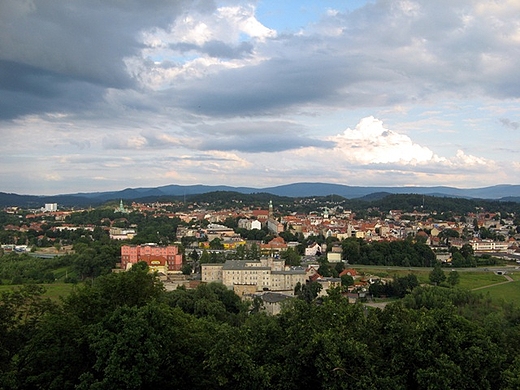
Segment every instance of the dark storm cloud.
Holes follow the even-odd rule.
[[[214,76],[209,76],[201,80],[193,80],[185,84],[181,90],[171,91],[180,97],[178,104],[187,109],[207,115],[218,116],[250,115],[275,113],[299,105],[303,105],[315,102],[332,101],[334,97],[339,98],[338,89],[345,85],[352,77],[347,70],[340,65],[310,55],[306,58],[294,59],[275,59],[263,62],[259,65],[237,69],[225,70]]]
[[[185,7],[194,2],[179,0],[125,1],[109,0],[95,3],[85,0],[73,0],[65,2],[60,0],[36,1],[3,0],[0,10],[0,69],[2,82],[0,86],[0,118],[10,118],[29,113],[55,110],[63,103],[63,110],[85,105],[102,97],[104,88],[129,88],[136,84],[126,70],[124,58],[136,54],[142,47],[137,34],[144,29],[154,27],[166,27]],[[211,11],[215,6],[212,1],[205,6]],[[91,84],[91,86],[78,88],[78,84]],[[202,2],[197,2],[197,7],[202,10]]]
[[[0,119],[12,119],[28,113],[33,114],[58,111],[81,110],[101,100],[104,89],[98,85],[43,69],[14,62],[0,60]]]
[[[278,152],[298,149],[306,147],[327,148],[331,148],[335,146],[334,142],[317,139],[309,137],[305,134],[306,129],[291,122],[275,121],[249,121],[244,122],[226,123],[222,123],[214,125],[202,125],[185,129],[186,137],[190,141],[185,146],[204,151],[214,150],[235,151],[247,153]]]

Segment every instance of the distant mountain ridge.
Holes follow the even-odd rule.
[[[0,192],[0,206],[40,207],[47,203],[57,203],[63,206],[95,206],[110,200],[120,199],[129,200],[145,198],[154,198],[173,196],[179,197],[200,194],[217,191],[228,191],[246,194],[261,193],[269,193],[274,195],[290,197],[304,197],[338,195],[348,199],[379,197],[383,194],[415,194],[444,197],[474,198],[520,202],[520,185],[498,185],[480,188],[462,189],[446,186],[424,187],[372,187],[352,186],[337,184],[304,182],[264,188],[198,185],[170,185],[148,188],[128,188],[118,191],[64,194],[48,196],[23,195]]]

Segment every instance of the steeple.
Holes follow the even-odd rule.
[[[269,205],[269,213],[268,218],[271,219],[273,218],[273,207],[272,200],[270,200]]]
[[[123,204],[123,200],[121,198],[119,207],[118,211],[122,213],[125,213],[126,211]]]

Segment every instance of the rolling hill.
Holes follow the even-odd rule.
[[[152,188],[127,188],[120,191],[64,194],[49,196],[23,195],[0,192],[0,207],[14,206],[34,208],[42,207],[46,203],[57,203],[62,206],[68,207],[75,206],[80,207],[100,205],[110,200],[120,199],[129,200],[146,198],[150,199],[162,197],[183,197],[217,191],[229,191],[250,194],[262,192],[285,197],[304,197],[338,195],[348,199],[380,197],[384,194],[416,194],[443,197],[449,197],[472,198],[520,202],[520,185],[499,185],[481,188],[463,189],[445,186],[427,187],[365,187],[326,183],[296,183],[272,187],[262,188],[198,185],[183,186],[179,185],[169,185]]]

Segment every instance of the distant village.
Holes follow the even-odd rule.
[[[355,280],[349,291],[363,291],[362,287],[371,282],[358,275],[343,252],[341,242],[349,237],[371,242],[390,242],[408,239],[419,240],[430,247],[439,261],[447,265],[452,261],[450,247],[460,248],[469,244],[475,253],[488,254],[505,259],[513,263],[520,262],[520,230],[514,215],[505,216],[484,210],[453,217],[449,221],[438,218],[430,212],[391,210],[386,214],[358,219],[354,211],[332,206],[325,206],[306,214],[282,213],[271,201],[263,208],[246,207],[218,210],[191,205],[187,211],[172,211],[173,203],[163,202],[126,204],[121,200],[113,210],[115,219],[80,225],[68,223],[68,217],[87,210],[60,210],[57,204],[47,204],[39,210],[23,211],[16,207],[5,208],[5,214],[19,216],[19,223],[5,224],[3,237],[11,237],[11,242],[1,242],[3,251],[48,253],[61,254],[67,246],[48,233],[44,235],[44,226],[50,232],[102,229],[110,238],[121,242],[121,257],[118,262],[118,270],[126,270],[139,261],[145,261],[151,269],[161,274],[166,284],[194,286],[198,283],[220,282],[241,296],[263,295],[265,302],[278,302],[293,294],[296,286],[314,280],[322,285],[322,293],[341,284],[341,276],[348,274]],[[162,243],[154,242],[138,244],[131,243],[141,227],[137,224],[116,223],[125,220],[131,212],[182,221],[176,228],[174,242]],[[204,253],[227,253],[225,261],[200,264],[187,277],[181,273],[182,266],[192,259],[187,256],[194,252],[199,257]],[[341,264],[337,278],[319,275],[318,257],[332,265]],[[289,250],[296,252],[304,239],[307,245],[300,251],[301,261],[299,265],[287,265],[283,253]],[[259,253],[258,259],[245,259],[233,258],[233,254],[241,247],[251,248],[252,244]],[[32,232],[38,242],[47,241],[47,250],[16,239],[23,232]],[[248,240],[238,232],[266,230],[269,240]],[[236,221],[236,227],[227,226],[229,221]],[[312,237],[322,237],[321,243]],[[486,237],[481,237],[484,230]]]

